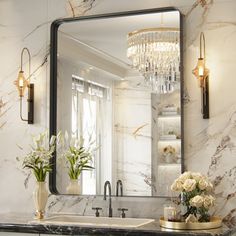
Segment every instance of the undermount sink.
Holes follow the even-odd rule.
[[[130,228],[135,227],[139,227],[152,222],[155,220],[153,219],[129,218],[118,218],[112,217],[114,218],[104,217],[83,216],[71,215],[56,215],[44,219],[42,220],[37,220],[31,221],[28,223],[33,224],[42,224],[67,225],[88,226],[92,226],[113,227],[126,227]]]

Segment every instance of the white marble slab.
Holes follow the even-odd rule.
[[[134,1],[113,1],[109,0],[81,1],[49,0],[36,1],[24,0],[18,1],[0,1],[0,49],[1,53],[0,58],[1,71],[0,84],[0,138],[1,142],[0,155],[0,185],[3,190],[0,196],[1,212],[17,211],[22,212],[33,212],[33,205],[31,195],[34,185],[31,177],[26,189],[24,185],[25,173],[15,158],[27,152],[31,134],[38,133],[48,126],[49,79],[48,74],[48,62],[44,64],[49,46],[49,22],[55,18],[76,15],[86,12],[88,14],[111,12],[169,6],[174,6],[178,8],[185,14],[184,21],[184,53],[185,102],[185,160],[187,169],[199,171],[209,175],[212,180],[216,183],[219,202],[218,213],[235,223],[236,188],[235,184],[236,180],[235,171],[236,167],[235,154],[236,135],[235,116],[236,112],[235,79],[236,33],[235,29],[236,21],[235,11],[236,7],[236,0],[190,0],[160,0]],[[13,84],[19,70],[20,52],[24,46],[28,46],[33,56],[32,67],[36,71],[34,80],[36,89],[36,123],[32,126],[20,121],[18,97],[16,90]],[[197,82],[191,72],[195,66],[199,51],[199,36],[201,31],[205,31],[206,43],[207,66],[210,70],[210,120],[202,120],[200,112],[200,91],[197,86]],[[138,199],[138,202],[132,200],[132,206],[128,199],[121,199],[131,207],[130,216],[151,217],[158,216],[160,206],[164,203],[159,199]],[[95,198],[77,198],[73,201],[63,197],[50,197],[49,208],[55,210],[72,209],[87,214]],[[54,205],[54,200],[61,200]]]

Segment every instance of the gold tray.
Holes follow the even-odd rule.
[[[165,222],[164,217],[161,217],[159,221],[160,222],[160,226],[164,228],[180,230],[198,230],[213,229],[218,228],[222,226],[222,222],[221,218],[217,217],[211,217],[211,221],[209,222],[197,222],[193,223],[177,222],[166,221]]]

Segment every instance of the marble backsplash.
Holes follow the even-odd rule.
[[[0,2],[0,43],[1,54],[0,59],[1,70],[0,85],[0,184],[2,191],[0,197],[1,212],[33,212],[32,192],[34,187],[34,180],[30,176],[26,182],[27,173],[21,169],[21,163],[16,161],[16,156],[22,156],[28,149],[32,134],[36,134],[48,127],[49,101],[49,65],[48,61],[49,45],[49,29],[51,21],[59,17],[76,16],[83,14],[92,14],[171,6],[178,8],[184,15],[184,71],[185,93],[184,127],[185,131],[185,159],[186,169],[197,171],[207,174],[215,184],[218,202],[216,212],[228,220],[229,224],[236,224],[236,119],[235,77],[234,73],[236,53],[236,33],[235,29],[236,23],[236,0],[145,0],[128,1],[122,0],[118,1],[104,0],[24,0],[20,1],[5,0]],[[29,125],[21,121],[19,115],[19,108],[18,95],[13,83],[16,78],[19,69],[21,48],[28,47],[32,54],[32,68],[34,72],[33,81],[35,85],[35,125]],[[203,120],[200,111],[201,107],[200,90],[197,86],[197,82],[191,71],[195,67],[199,52],[199,36],[201,31],[204,31],[206,39],[206,46],[207,66],[210,70],[210,120]],[[48,212],[59,211],[71,211],[82,214],[93,214],[91,206],[105,206],[105,202],[99,197],[81,197],[49,196]],[[124,198],[113,200],[114,210],[118,205],[128,206],[129,210],[127,216],[140,217],[158,217],[162,212],[162,206],[167,199],[161,198]]]

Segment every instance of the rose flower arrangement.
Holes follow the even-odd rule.
[[[171,190],[180,193],[181,199],[181,204],[186,208],[186,212],[183,215],[184,220],[187,222],[209,222],[210,220],[209,210],[214,206],[215,198],[211,195],[213,192],[213,186],[206,176],[199,174],[201,173],[189,172],[185,172],[178,177],[171,186]]]

